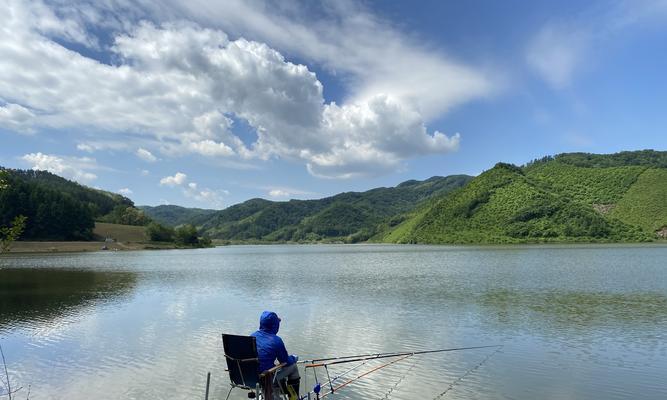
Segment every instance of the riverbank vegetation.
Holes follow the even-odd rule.
[[[22,241],[18,251],[82,251],[94,249],[140,249],[148,246],[161,248],[168,247],[203,247],[210,246],[210,240],[199,236],[194,226],[188,225],[176,229],[168,228],[173,232],[154,241],[146,232],[147,228],[153,221],[129,199],[117,194],[87,187],[60,177],[45,171],[25,171],[0,168],[0,245],[3,252],[8,251],[12,243],[19,239]],[[92,246],[86,243],[97,243]]]

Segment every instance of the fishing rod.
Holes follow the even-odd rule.
[[[365,362],[350,369],[342,374],[335,377],[333,379],[329,378],[326,382],[322,383],[317,380],[317,375],[315,375],[316,384],[312,391],[301,397],[301,400],[310,399],[310,395],[314,394],[317,400],[321,399],[358,380],[372,373],[389,366],[412,356],[413,355],[406,355],[397,359],[375,367],[365,372],[334,387],[333,383],[337,380],[355,369],[365,364]],[[320,394],[327,385],[326,391],[321,396]]]
[[[333,388],[328,392],[323,394],[320,398],[323,398],[356,381],[376,371],[403,360],[414,355],[412,354],[408,354],[397,359],[381,365],[374,368],[361,374],[356,377],[345,382]]]
[[[501,347],[504,345],[486,345],[484,346],[478,346],[429,350],[406,352],[380,353],[339,357],[333,357],[299,361],[299,363],[304,363],[306,368],[312,368],[330,365],[369,360],[396,357],[408,356],[426,354],[435,353],[456,351],[477,349],[497,347]]]

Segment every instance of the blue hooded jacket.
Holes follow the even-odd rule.
[[[296,360],[295,356],[288,355],[284,344],[281,338],[277,334],[279,330],[280,320],[275,312],[264,311],[260,318],[260,325],[259,330],[255,331],[251,336],[256,337],[256,342],[259,361],[259,371],[260,373],[273,367],[276,359],[281,363],[294,364]]]

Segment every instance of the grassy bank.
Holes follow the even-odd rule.
[[[149,242],[145,235],[145,227],[104,223],[95,223],[94,233],[96,240],[92,241],[20,241],[13,243],[10,253],[34,253],[57,252],[81,252],[102,251],[106,245],[106,251],[117,251],[156,249],[171,249],[179,247],[172,243],[167,243]],[[111,240],[105,241],[108,237]]]
[[[73,241],[21,241],[13,243],[10,253],[41,253],[64,252],[84,252],[101,251],[105,243],[96,241],[89,242]],[[106,243],[108,251],[115,251],[165,249],[170,249],[178,247],[169,243],[118,243]]]

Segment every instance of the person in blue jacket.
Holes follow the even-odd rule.
[[[277,335],[281,320],[275,312],[269,311],[264,311],[261,316],[259,329],[252,334],[256,339],[257,350],[259,361],[259,371],[260,373],[274,367],[276,358],[279,363],[288,364],[277,372],[277,380],[280,382],[287,378],[286,386],[284,385],[290,395],[290,399],[299,397],[300,378],[297,365],[298,356],[288,354],[282,339]]]

